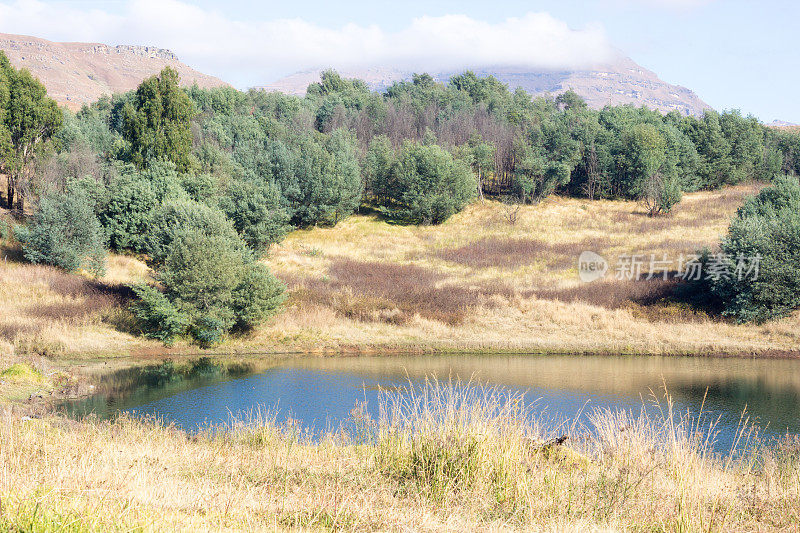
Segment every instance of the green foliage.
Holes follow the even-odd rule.
[[[681,185],[675,175],[664,175],[659,172],[655,172],[646,180],[642,189],[641,198],[650,216],[669,213],[682,199],[682,192]]]
[[[197,229],[188,230],[183,229],[176,236],[157,278],[164,288],[164,294],[174,307],[189,319],[188,333],[202,346],[211,346],[221,341],[226,333],[238,325],[244,328],[253,327],[272,313],[282,302],[283,287],[274,279],[264,267],[255,266],[236,244],[218,234],[209,234]]]
[[[187,231],[196,231],[208,236],[216,236],[236,247],[244,248],[232,222],[220,210],[208,205],[190,200],[174,200],[166,203],[154,209],[148,221],[147,230],[143,238],[143,251],[147,253],[152,264],[157,266],[163,263],[170,253],[174,242],[179,233]]]
[[[247,181],[238,181],[231,184],[226,193],[219,201],[220,208],[233,223],[236,229],[250,248],[258,254],[267,251],[270,245],[280,241],[289,230],[289,218],[282,206],[279,190],[271,184],[260,184]]]
[[[758,323],[785,316],[800,307],[800,186],[796,177],[776,179],[775,185],[763,190],[756,196],[749,199],[739,210],[721,244],[722,252],[727,256],[728,266],[731,275],[710,280],[710,291],[721,301],[725,314],[733,317],[740,322],[753,321]],[[734,274],[739,258],[761,257],[757,279],[750,275],[740,278]]]
[[[32,262],[54,265],[69,271],[76,271],[82,268],[96,275],[100,275],[104,272],[106,251],[105,244],[106,237],[102,227],[93,212],[90,203],[84,195],[74,194],[51,193],[43,198],[28,228],[19,227],[15,233],[23,244],[25,257]]]
[[[275,279],[264,265],[255,262],[231,224],[219,211],[191,200],[167,205],[159,215],[160,224],[154,226],[151,243],[155,259],[156,278],[161,288],[147,287],[135,287],[138,301],[134,309],[147,335],[169,344],[176,336],[187,335],[203,347],[209,347],[223,341],[226,334],[235,328],[242,330],[251,329],[271,315],[283,302],[283,285]]]
[[[90,196],[94,201],[94,208],[101,223],[108,233],[111,249],[120,250],[146,251],[145,241],[154,212],[166,202],[177,201],[188,198],[173,164],[168,162],[156,162],[149,169],[140,172],[130,165],[122,166],[115,175],[109,177],[109,185],[98,183],[92,185],[88,182],[75,182],[73,186],[88,187],[92,189]]]
[[[388,216],[397,219],[416,223],[437,224],[443,222],[453,214],[459,211],[474,197],[476,189],[475,179],[468,166],[437,145],[422,145],[411,143],[405,145],[395,160],[386,160],[385,143],[379,142],[371,149],[373,165],[372,187],[376,202]]]
[[[13,207],[14,199],[18,198],[18,206],[22,211],[25,189],[31,186],[33,161],[49,147],[49,140],[62,128],[63,116],[55,101],[47,97],[45,87],[25,69],[17,70],[12,67],[4,53],[0,50],[0,170],[8,176],[7,199],[9,208]]]
[[[234,290],[232,300],[232,305],[236,319],[236,325],[239,329],[246,330],[251,329],[269,317],[285,300],[285,286],[276,278],[263,263],[254,262],[246,265],[245,272],[238,285]]]
[[[148,285],[135,285],[132,289],[137,299],[132,308],[135,315],[140,323],[145,336],[161,341],[166,345],[171,345],[177,337],[184,334],[188,327],[189,321],[187,316],[179,311],[165,295],[156,288]]]
[[[190,126],[190,122],[195,113],[193,102],[179,86],[179,74],[174,70],[166,66],[159,75],[148,78],[139,85],[133,102],[125,105],[123,112],[123,136],[130,146],[130,159],[139,168],[147,167],[153,162],[163,160],[171,161],[179,171],[184,172],[191,168],[192,136]]]
[[[319,139],[308,135],[300,144],[299,151],[290,168],[275,168],[279,175],[276,181],[280,185],[286,200],[293,209],[292,223],[300,226],[319,225],[333,225],[353,213],[360,203],[363,191],[359,165],[355,153],[355,143],[343,130],[337,130],[328,137]]]

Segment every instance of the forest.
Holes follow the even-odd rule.
[[[344,79],[330,69],[300,97],[254,90],[181,88],[177,73],[169,68],[143,82],[135,91],[103,98],[75,113],[57,107],[40,83],[24,71],[16,71],[0,53],[0,159],[7,182],[5,201],[16,221],[0,222],[1,236],[21,241],[27,260],[100,275],[107,250],[140,255],[154,271],[155,284],[133,285],[134,309],[145,335],[169,343],[186,336],[203,346],[213,346],[233,331],[247,331],[279,309],[285,287],[258,259],[295,227],[333,226],[356,211],[373,212],[395,224],[440,224],[477,198],[491,197],[511,205],[534,204],[553,194],[596,199],[624,199],[640,202],[650,216],[667,216],[685,193],[755,181],[776,183],[743,207],[722,247],[731,256],[756,251],[767,258],[762,286],[739,286],[731,282],[696,288],[704,302],[739,320],[761,321],[787,314],[800,305],[796,276],[800,254],[800,184],[800,133],[769,128],[737,111],[707,111],[701,118],[622,105],[593,111],[574,91],[537,99],[520,89],[512,91],[493,77],[479,77],[468,71],[441,84],[425,73],[391,86],[383,93],[371,92],[363,81]]]

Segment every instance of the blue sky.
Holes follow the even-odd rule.
[[[738,108],[767,122],[777,119],[800,123],[800,60],[795,29],[800,16],[800,3],[786,1],[664,0],[524,1],[513,0],[424,2],[415,0],[387,3],[372,1],[328,2],[323,1],[267,2],[226,1],[130,0],[109,2],[17,0],[0,3],[0,32],[30,34],[54,40],[95,41],[113,44],[147,44],[169,48],[195,68],[217,75],[241,88],[267,83],[293,71],[320,66],[377,63],[430,68],[457,66],[476,58],[485,63],[506,59],[538,66],[571,67],[599,60],[618,49],[665,80],[688,87],[717,109]]]

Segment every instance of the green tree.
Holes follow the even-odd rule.
[[[383,195],[377,198],[378,204],[387,215],[396,219],[412,223],[435,224],[443,222],[453,214],[459,211],[476,195],[476,179],[465,162],[454,158],[451,154],[437,145],[423,145],[408,143],[403,147],[396,164],[389,165],[387,174],[376,176],[377,186]]]
[[[196,227],[178,229],[162,263],[157,266],[156,278],[162,290],[151,287],[137,287],[135,291],[139,299],[133,306],[147,335],[171,343],[176,336],[187,335],[204,348],[220,343],[226,334],[235,328],[246,330],[253,328],[277,310],[283,301],[284,286],[273,277],[265,265],[254,262],[236,236],[232,239],[220,233],[211,233]]]
[[[43,197],[28,227],[18,227],[14,232],[23,244],[24,256],[33,263],[42,263],[57,266],[71,272],[84,269],[95,275],[102,275],[105,268],[105,232],[97,219],[87,198],[82,194],[49,193]]]
[[[132,103],[125,104],[123,112],[123,136],[130,145],[130,156],[133,163],[140,168],[145,168],[155,161],[164,160],[171,161],[181,173],[191,169],[192,138],[190,122],[195,113],[194,104],[187,94],[180,88],[178,72],[167,66],[159,75],[148,78],[139,85]]]
[[[721,302],[723,312],[741,322],[752,321],[759,323],[771,319],[785,316],[800,307],[800,184],[795,176],[777,179],[774,186],[762,190],[758,195],[747,200],[737,212],[721,245],[724,260],[725,274],[709,279],[710,290]],[[748,270],[741,277],[737,271],[740,261],[744,261]],[[755,257],[759,258],[757,272],[748,272]]]
[[[236,181],[231,183],[225,195],[220,198],[219,207],[233,223],[236,229],[250,248],[258,254],[264,253],[274,243],[280,242],[289,229],[289,218],[281,204],[280,193],[278,189],[270,184],[260,184],[249,181]]]
[[[143,238],[143,251],[147,254],[152,265],[157,268],[164,262],[171,252],[175,240],[181,232],[194,231],[209,236],[215,236],[235,247],[240,247],[239,253],[244,253],[244,244],[241,240],[232,222],[217,208],[191,200],[183,199],[169,201],[153,210],[147,224],[148,229]]]
[[[360,204],[363,192],[363,185],[353,140],[344,130],[336,130],[329,136],[315,138],[310,136],[303,139],[300,143],[299,152],[296,157],[284,160],[292,168],[277,168],[273,171],[283,179],[277,179],[286,200],[293,211],[292,222],[298,226],[321,225],[333,225],[353,213]]]
[[[24,210],[25,191],[24,186],[31,181],[34,159],[48,147],[50,139],[59,131],[63,122],[63,115],[54,100],[48,98],[45,87],[25,69],[17,70],[12,67],[4,53],[0,51],[0,105],[2,109],[0,116],[4,125],[0,129],[0,165],[7,176],[7,203],[9,208],[13,208],[15,200],[19,210]]]

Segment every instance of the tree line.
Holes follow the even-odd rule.
[[[0,53],[0,150],[3,172],[9,176],[6,203],[22,211],[25,197],[40,199],[29,226],[18,230],[29,260],[100,273],[106,248],[143,255],[156,272],[157,286],[136,286],[136,311],[146,334],[167,342],[183,335],[210,346],[232,331],[251,328],[279,307],[284,287],[256,260],[295,226],[334,225],[360,208],[373,209],[398,223],[434,224],[443,222],[476,197],[488,195],[520,203],[535,202],[555,193],[584,197],[642,200],[652,215],[667,213],[685,192],[800,173],[800,135],[771,129],[735,111],[693,117],[628,106],[611,106],[594,111],[572,90],[555,97],[532,97],[521,89],[512,92],[492,76],[480,78],[468,71],[441,84],[425,73],[392,85],[383,93],[372,92],[361,80],[348,80],[329,70],[300,97],[251,90],[180,88],[178,74],[169,68],[143,82],[136,91],[105,97],[75,113],[59,109],[27,71],[15,71]]]

